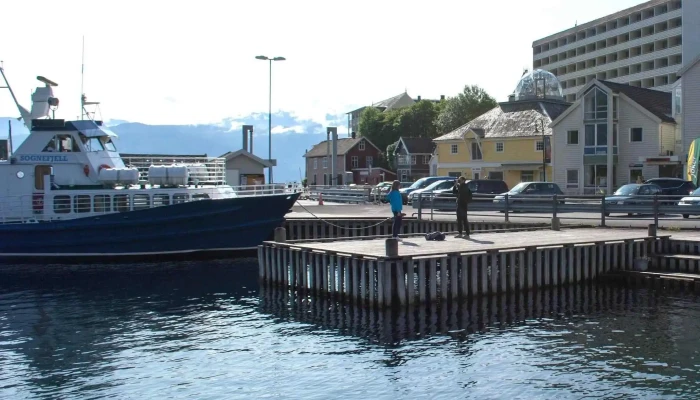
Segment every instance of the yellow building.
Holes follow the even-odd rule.
[[[436,139],[437,176],[464,176],[468,179],[489,179],[504,180],[510,189],[521,182],[538,181],[553,181],[553,165],[557,156],[551,153],[551,143],[552,131],[549,124],[568,108],[570,103],[565,102],[561,96],[561,88],[555,77],[547,71],[537,70],[524,76],[509,101],[501,103],[491,110],[449,133]]]

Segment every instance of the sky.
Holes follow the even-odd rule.
[[[465,85],[478,84],[499,101],[508,99],[524,69],[532,66],[532,41],[643,2],[639,0],[458,1],[368,0],[341,1],[283,0],[230,1],[212,0],[184,1],[147,0],[53,1],[6,1],[2,8],[6,17],[0,25],[0,59],[18,100],[26,107],[30,107],[30,95],[37,85],[36,76],[40,74],[60,84],[53,92],[61,100],[57,118],[73,119],[80,115],[82,41],[85,37],[84,91],[89,101],[101,101],[101,118],[151,124],[205,124],[268,110],[269,62],[254,59],[256,55],[283,56],[288,60],[272,64],[272,108],[325,124],[327,114],[338,115],[406,91],[413,97],[434,98],[457,95]],[[0,116],[15,116],[17,112],[8,92],[0,92]]]

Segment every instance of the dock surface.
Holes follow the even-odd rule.
[[[442,254],[467,253],[495,250],[517,249],[535,247],[558,246],[589,243],[631,240],[647,238],[647,232],[639,229],[611,229],[577,228],[558,231],[545,230],[489,233],[475,233],[468,239],[456,238],[452,235],[447,237],[444,241],[428,241],[422,236],[411,237],[402,239],[399,243],[399,256],[410,256],[414,257],[431,256]],[[314,242],[294,243],[294,247],[326,252],[358,256],[382,258],[386,256],[385,238],[362,240],[340,239],[328,242]]]

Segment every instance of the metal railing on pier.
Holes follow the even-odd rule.
[[[700,198],[687,204],[680,202],[678,196],[665,196],[661,195],[643,196],[635,196],[631,198],[616,198],[612,196],[588,195],[571,196],[563,195],[544,196],[540,195],[493,195],[473,194],[473,198],[468,207],[470,215],[480,216],[479,212],[498,212],[503,213],[504,221],[508,222],[513,213],[529,213],[525,217],[546,219],[559,218],[566,218],[566,214],[579,213],[585,213],[589,216],[576,215],[575,219],[596,221],[601,226],[606,226],[606,220],[620,218],[612,215],[623,215],[632,216],[637,215],[652,216],[657,227],[659,215],[681,215],[685,218],[694,215],[700,215]],[[456,196],[436,196],[432,194],[419,193],[413,200],[411,206],[417,211],[412,214],[420,219],[427,218],[433,219],[439,215],[454,215],[457,209]],[[494,214],[480,214],[490,216]]]

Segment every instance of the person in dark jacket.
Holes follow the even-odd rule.
[[[459,234],[455,237],[469,238],[470,234],[470,230],[467,216],[468,210],[468,205],[472,199],[472,193],[467,184],[465,176],[461,176],[456,182],[452,189],[452,193],[457,196],[456,204],[457,202],[457,225]]]

